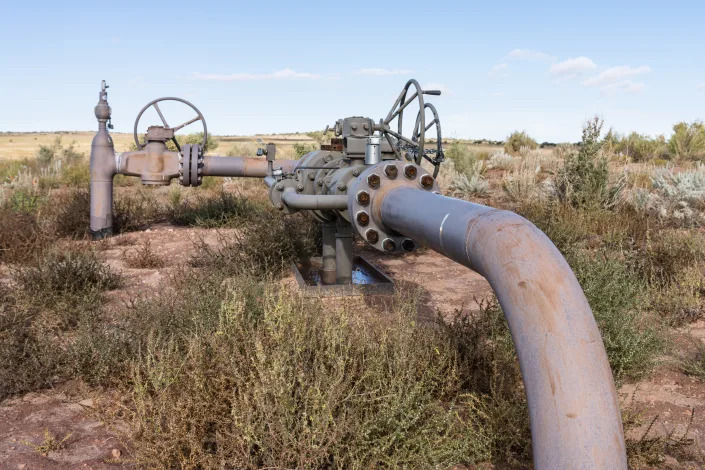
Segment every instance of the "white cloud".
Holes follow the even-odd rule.
[[[650,73],[652,69],[648,66],[633,67],[624,65],[626,66],[618,66],[609,68],[605,70],[598,75],[590,78],[584,81],[583,84],[587,86],[600,86],[600,87],[625,81],[627,78]]]
[[[553,60],[556,58],[544,52],[526,49],[514,49],[507,54],[507,59],[520,60],[529,60],[548,61]]]
[[[507,71],[510,66],[506,63],[500,63],[493,66],[488,74],[490,78],[498,78],[505,77],[508,75]]]
[[[705,82],[703,82],[696,85],[696,88],[698,91],[705,92]]]
[[[549,69],[549,73],[554,76],[570,78],[575,77],[582,73],[596,68],[597,66],[592,60],[581,55],[580,57],[568,59],[564,61],[553,64]]]
[[[407,69],[394,69],[372,68],[364,68],[356,71],[356,74],[361,75],[377,76],[400,75],[407,75],[413,72]]]
[[[600,88],[602,93],[608,95],[614,94],[618,92],[635,93],[639,93],[643,91],[646,87],[645,83],[641,82],[634,82],[630,80],[626,80],[606,85]]]
[[[298,72],[288,68],[270,73],[259,74],[249,73],[215,74],[207,74],[196,72],[191,75],[191,79],[198,80],[225,81],[247,81],[270,80],[297,79],[318,79],[325,78],[323,75],[304,72]]]

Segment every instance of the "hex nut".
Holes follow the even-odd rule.
[[[398,175],[398,170],[397,166],[393,164],[390,164],[385,166],[384,170],[387,177],[391,179],[395,179]]]
[[[357,202],[363,206],[367,206],[369,204],[370,200],[370,196],[368,192],[363,190],[357,193],[356,198]]]
[[[370,218],[368,213],[364,211],[359,211],[356,216],[356,220],[359,226],[367,226],[369,223]]]
[[[404,167],[404,173],[406,177],[410,179],[414,179],[417,175],[417,170],[416,166],[409,164]]]
[[[427,174],[425,174],[420,178],[420,182],[421,186],[425,189],[431,189],[433,186],[434,182],[434,178],[431,176]]]
[[[402,241],[401,246],[403,251],[407,252],[411,252],[416,248],[415,243],[412,239],[408,238],[406,238]]]
[[[387,238],[383,241],[382,245],[383,249],[388,252],[393,252],[396,248],[396,244],[393,239],[389,238]]]
[[[369,228],[371,229],[367,229],[365,233],[365,237],[368,242],[372,244],[376,244],[377,243],[379,239],[379,235],[377,231],[378,230],[373,229]]]
[[[337,188],[341,191],[345,191],[347,188],[346,183],[342,181],[338,183]]]
[[[371,188],[375,189],[379,187],[380,183],[380,178],[378,174],[372,173],[367,178],[367,182],[370,187]]]

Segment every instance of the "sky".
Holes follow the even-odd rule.
[[[107,81],[115,131],[130,132],[140,107],[155,98],[174,95],[191,101],[203,112],[211,133],[234,135],[318,130],[345,116],[362,115],[378,120],[386,115],[407,79],[416,78],[425,89],[442,89],[442,96],[427,98],[438,108],[444,137],[504,139],[512,130],[525,130],[540,142],[578,141],[584,121],[597,114],[616,131],[668,136],[674,123],[705,119],[705,1],[480,2],[337,2],[217,1],[164,2],[6,2],[0,16],[0,131],[92,130],[97,126],[93,112],[102,79]],[[174,108],[167,121],[179,121],[190,113]],[[158,123],[156,116],[145,115],[139,128]]]

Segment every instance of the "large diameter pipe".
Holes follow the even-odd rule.
[[[210,176],[239,177],[252,177],[263,178],[267,176],[268,172],[268,164],[267,160],[263,159],[235,156],[231,157],[219,156],[209,156],[207,155],[203,157],[203,176]],[[276,160],[274,163],[275,168],[281,168],[284,172],[291,173],[299,162],[299,160]]]
[[[385,225],[472,269],[486,278],[493,289],[505,314],[518,355],[529,407],[534,461],[536,469],[627,469],[627,462],[619,404],[610,367],[596,322],[579,283],[564,258],[549,239],[529,221],[515,214],[409,187],[398,187],[378,192],[372,205]]]

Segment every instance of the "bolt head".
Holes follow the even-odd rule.
[[[404,173],[406,177],[410,179],[414,179],[415,178],[417,174],[417,170],[416,166],[409,164],[404,167]]]
[[[370,188],[377,189],[380,185],[380,178],[378,174],[372,173],[367,178],[367,182]]]
[[[398,175],[398,168],[393,164],[389,164],[385,166],[384,170],[387,177],[391,179],[395,179]]]
[[[361,170],[359,169],[354,169],[352,173],[355,177],[359,176],[361,174]]]
[[[393,252],[396,248],[396,243],[391,238],[387,238],[383,241],[382,245],[383,249],[388,252]]]
[[[347,189],[346,183],[341,181],[340,183],[339,181],[337,188],[341,191],[343,191]]]
[[[411,252],[416,248],[415,243],[412,239],[406,238],[402,241],[401,246],[403,251],[407,252]]]
[[[284,208],[284,207],[282,203],[278,203],[276,206],[277,209],[279,210],[283,210]]]
[[[312,180],[312,182],[315,178],[315,173],[313,172],[309,172],[308,175],[309,180]]]
[[[296,187],[297,192],[300,192],[304,190],[304,186],[300,184]]]
[[[365,233],[365,237],[368,242],[372,244],[376,244],[379,240],[379,236],[378,232],[374,229],[367,229]]]
[[[359,191],[356,196],[356,199],[358,203],[364,206],[368,205],[370,201],[370,196],[368,192],[364,191]]]
[[[356,218],[358,225],[363,226],[367,226],[369,223],[370,218],[368,213],[364,211],[361,211],[357,213]]]
[[[427,175],[423,175],[420,179],[420,183],[423,188],[427,189],[431,189],[433,186],[434,182],[434,178],[430,175],[426,174]]]
[[[283,191],[284,189],[284,185],[282,183],[278,183],[276,186],[276,189],[279,191]]]

